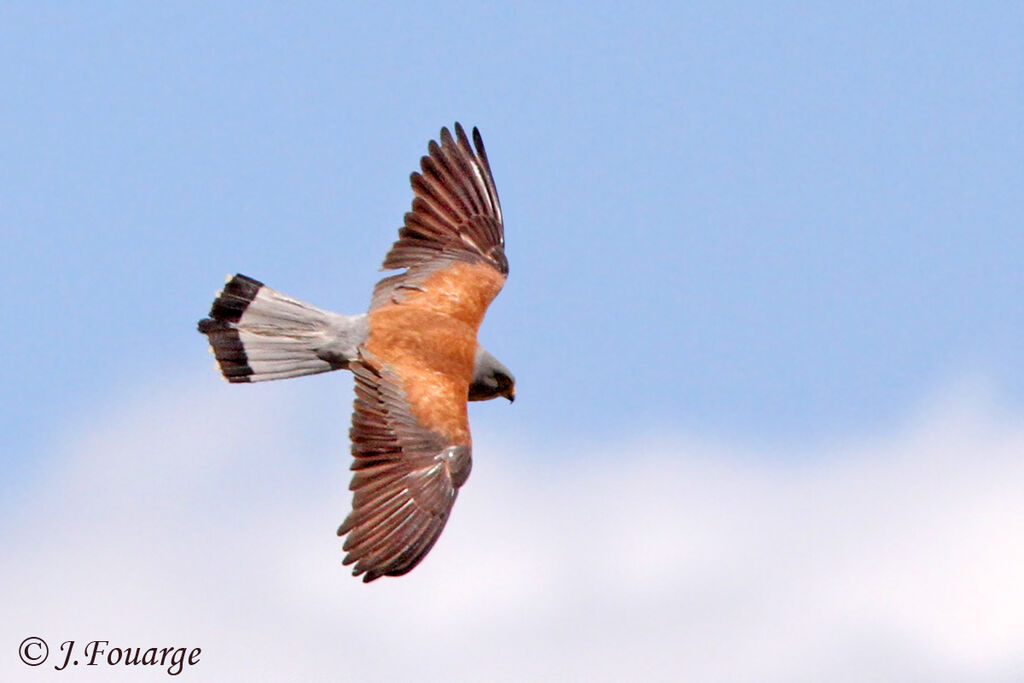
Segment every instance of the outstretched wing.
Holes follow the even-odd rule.
[[[384,575],[401,576],[417,565],[433,546],[444,527],[460,487],[468,477],[471,466],[471,449],[469,443],[452,443],[439,432],[422,426],[411,413],[401,381],[387,366],[378,369],[368,359],[350,364],[355,376],[356,395],[351,433],[354,475],[350,487],[354,492],[353,509],[338,531],[339,536],[346,535],[344,565],[354,564],[353,574],[368,582]]]
[[[478,130],[473,128],[473,146],[460,123],[456,123],[454,138],[446,127],[441,130],[440,144],[432,140],[428,147],[429,154],[421,158],[421,172],[411,173],[411,184],[415,194],[411,211],[406,213],[399,237],[386,256],[382,266],[384,270],[405,268],[406,272],[380,280],[375,289],[370,311],[392,303],[400,303],[407,292],[420,290],[431,275],[458,262],[490,268],[493,273],[480,278],[489,291],[497,280],[498,291],[508,273],[508,264],[504,249],[504,236],[501,208],[482,139]]]
[[[481,136],[474,128],[472,145],[461,125],[455,124],[455,136],[442,128],[439,144],[432,141],[418,171],[410,177],[415,196],[397,240],[385,258],[383,268],[405,270],[376,284],[368,318],[369,335],[359,350],[360,360],[349,364],[357,379],[352,431],[354,508],[337,533],[347,537],[345,564],[354,564],[354,573],[369,582],[383,575],[401,575],[412,569],[431,549],[444,527],[457,494],[471,469],[471,445],[466,404],[477,346],[476,334],[488,306],[503,286],[509,268],[505,254],[501,210]]]

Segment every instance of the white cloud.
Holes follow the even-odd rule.
[[[0,658],[5,680],[144,680],[164,673],[107,666],[55,672],[62,640],[109,639],[109,647],[200,646],[201,662],[181,675],[193,680],[428,680],[1018,681],[1024,671],[1024,457],[1024,424],[972,398],[935,404],[894,434],[805,448],[799,457],[781,457],[777,449],[726,445],[674,433],[602,443],[572,454],[515,447],[478,420],[475,468],[444,537],[423,564],[406,577],[363,585],[340,566],[340,543],[332,533],[347,509],[347,387],[313,381],[270,388],[224,386],[205,393],[180,387],[128,401],[104,423],[65,440],[55,473],[14,517],[0,520],[7,541],[0,567],[5,615],[1,642],[11,655],[26,635],[50,640],[51,661],[31,671],[10,656]]]

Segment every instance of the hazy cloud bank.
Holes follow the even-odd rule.
[[[363,585],[340,566],[340,543],[332,533],[348,507],[345,406],[329,408],[338,417],[325,425],[323,404],[347,393],[325,383],[299,383],[282,390],[222,387],[206,393],[179,387],[129,401],[102,423],[66,436],[56,471],[14,516],[0,521],[7,542],[0,573],[4,587],[4,680],[146,680],[166,673],[106,666],[54,672],[63,640],[109,639],[111,647],[202,646],[201,662],[181,674],[193,680],[548,680],[911,681],[1010,681],[1024,677],[1024,457],[1024,421],[967,394],[936,402],[894,433],[810,448],[795,458],[750,445],[725,445],[672,432],[594,445],[585,451],[522,454],[493,430],[488,408],[476,409],[476,465],[444,536],[425,563],[405,578]],[[32,634],[50,641],[51,662],[30,670],[16,659],[17,644]]]

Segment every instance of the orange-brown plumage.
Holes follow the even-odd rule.
[[[412,413],[424,426],[435,429],[457,443],[470,444],[465,396],[472,378],[478,331],[488,305],[502,288],[504,277],[488,265],[454,262],[425,279],[420,289],[410,291],[399,303],[388,303],[369,313],[370,334],[364,347],[378,363],[388,364],[404,386]]]
[[[375,288],[368,317],[368,335],[351,367],[356,376],[356,398],[351,435],[353,443],[353,510],[337,532],[347,536],[345,564],[354,563],[354,573],[370,581],[382,575],[401,575],[413,568],[428,553],[444,527],[459,488],[472,468],[467,402],[478,351],[477,334],[489,304],[501,290],[508,271],[500,206],[480,134],[474,129],[472,146],[462,127],[456,123],[454,138],[446,128],[441,130],[441,145],[431,141],[428,155],[421,160],[421,171],[410,178],[415,197],[394,245],[385,258],[384,268],[405,270],[380,281]]]

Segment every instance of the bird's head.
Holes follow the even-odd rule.
[[[501,363],[482,347],[477,347],[474,369],[474,377],[469,389],[468,400],[473,401],[488,400],[502,396],[506,398],[511,402],[515,400],[515,379],[512,373]]]

